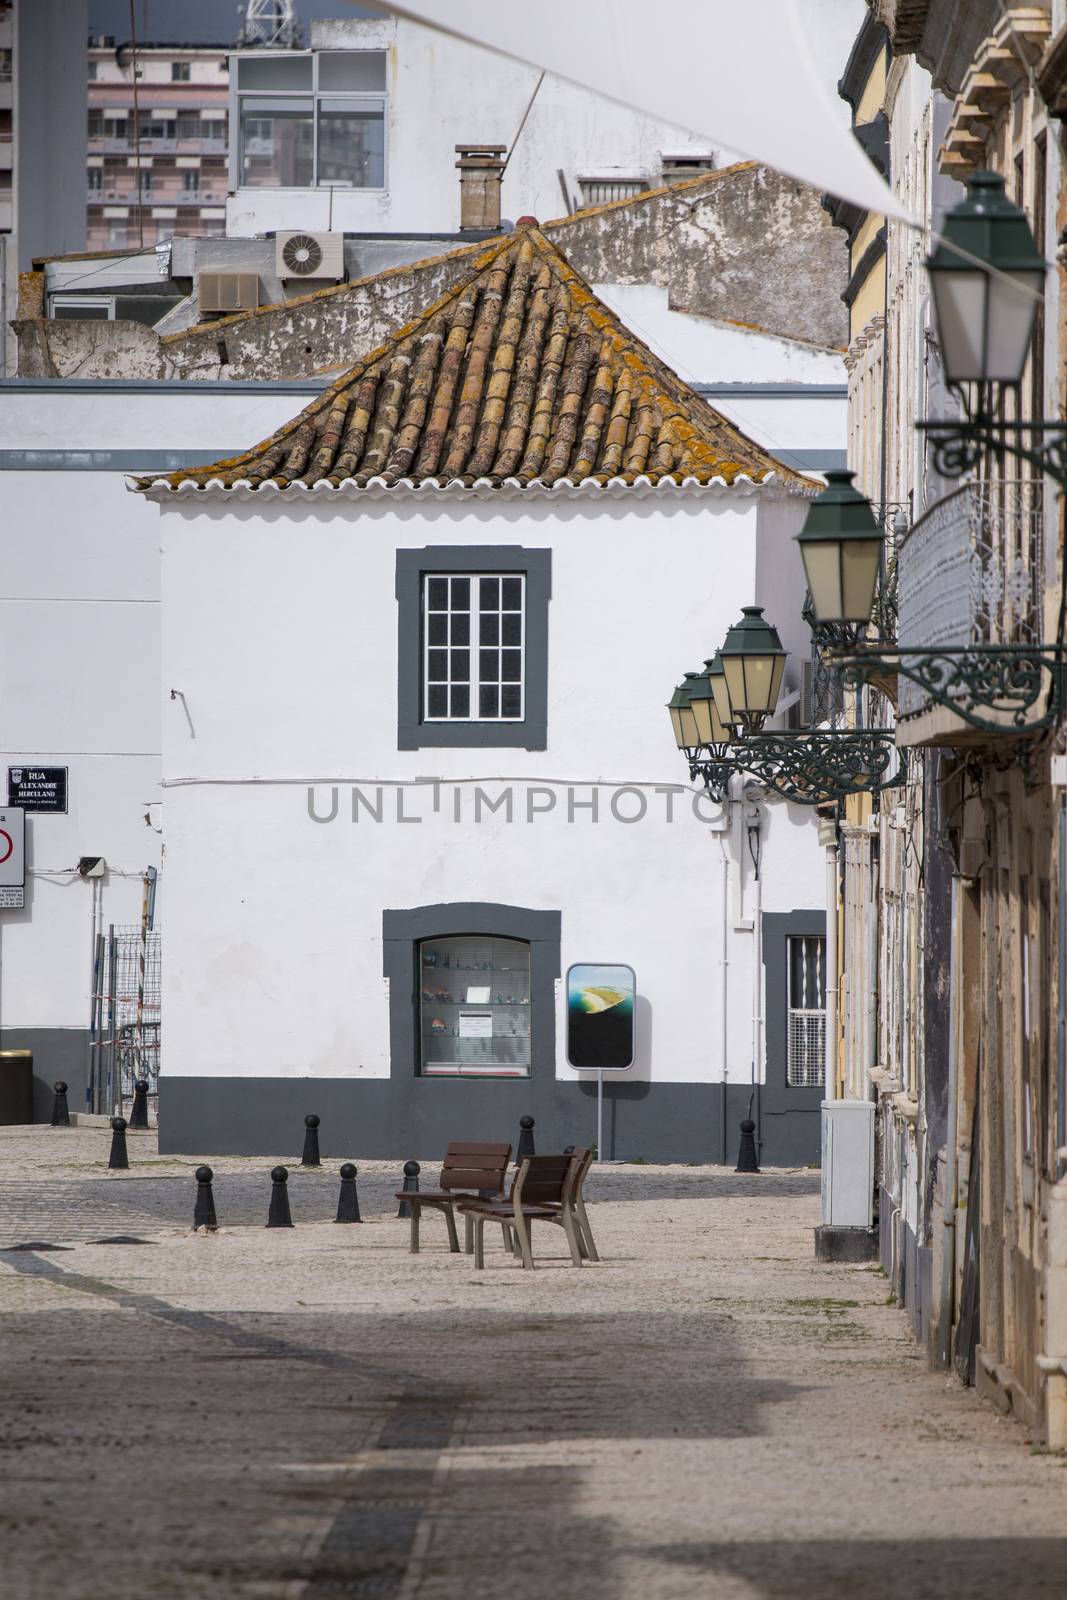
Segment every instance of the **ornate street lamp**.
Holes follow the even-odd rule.
[[[678,749],[686,754],[698,748],[701,742],[698,736],[695,718],[691,705],[691,694],[700,675],[694,672],[686,672],[683,683],[677,686],[668,705],[673,730]]]
[[[1005,196],[1003,179],[993,171],[976,171],[969,180],[967,197],[947,216],[941,238],[926,264],[931,282],[942,361],[947,381],[954,386],[970,383],[1018,384],[1022,380],[1047,267],[1038,250],[1025,213]]]
[[[729,721],[748,734],[758,732],[776,708],[787,655],[776,629],[763,619],[763,608],[758,606],[742,607],[742,618],[729,629],[719,652],[730,711]]]
[[[734,740],[737,731],[730,720],[729,698],[725,686],[725,675],[719,651],[704,662],[705,673],[698,676],[690,695],[690,703],[698,731],[700,744],[709,747],[726,747]]]
[[[802,557],[815,623],[825,625],[866,625],[870,619],[884,548],[884,533],[876,519],[869,499],[852,486],[855,473],[845,470],[827,471],[827,487],[813,500],[802,531],[795,537]]]
[[[691,782],[699,779],[716,802],[726,797],[732,773],[749,773],[782,797],[807,805],[825,804],[858,792],[871,792],[901,781],[903,755],[896,750],[892,730],[789,730],[767,733],[760,730],[777,703],[786,655],[776,630],[762,619],[762,608],[747,607],[740,622],[730,629],[722,649],[706,661],[704,673],[689,672],[675,691],[668,706],[676,743],[687,760]],[[728,687],[731,675],[741,704],[736,710]]]
[[[946,378],[962,403],[963,417],[918,423],[931,442],[934,465],[942,477],[961,478],[974,470],[987,455],[1024,461],[1067,490],[1067,422],[1045,420],[1001,421],[998,416],[1000,390],[1019,386],[1025,369],[1047,266],[1037,249],[1026,215],[1006,197],[1001,176],[981,170],[970,178],[967,197],[946,217],[940,241],[926,263],[932,286],[936,324]],[[895,673],[913,680],[926,694],[978,730],[995,733],[1030,733],[1057,722],[1065,701],[1064,644],[975,643],[929,648],[907,639],[894,649],[877,644],[835,655],[834,660],[856,684]]]

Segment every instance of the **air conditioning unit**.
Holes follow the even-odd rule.
[[[276,270],[278,277],[284,280],[308,279],[340,281],[345,275],[343,244],[344,236],[340,233],[278,232],[276,236]]]
[[[241,271],[204,270],[199,273],[197,282],[199,311],[201,315],[228,313],[258,308],[260,302],[258,273]]]

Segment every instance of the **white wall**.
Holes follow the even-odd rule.
[[[539,76],[538,70],[400,18],[316,22],[312,40],[320,47],[388,49],[387,191],[333,190],[332,225],[336,230],[446,232],[460,227],[460,193],[455,146],[460,141],[511,146]],[[567,213],[557,173],[561,167],[579,204],[578,176],[644,176],[659,185],[662,153],[707,152],[708,146],[681,131],[549,76],[544,79],[501,187],[502,216],[514,220],[527,213],[545,221]],[[231,236],[288,228],[326,229],[331,214],[328,190],[239,188],[227,202],[227,233]]]
[[[28,878],[24,910],[0,910],[0,1026],[6,1029],[87,1027],[93,926],[91,887],[75,874],[80,855],[104,855],[110,869],[101,887],[103,927],[140,921],[142,872],[160,861],[159,836],[143,819],[159,798],[158,546],[154,533],[114,475],[94,473],[5,472],[0,480],[4,509],[4,561],[0,600],[0,781],[6,802],[7,765],[68,766],[68,814],[30,814],[26,818]]]
[[[847,442],[847,393],[831,397],[802,394],[801,386],[847,385],[844,353],[670,308],[668,289],[657,286],[597,283],[593,290],[662,360],[690,384],[703,383],[797,386],[775,397],[757,396],[715,397],[711,403],[752,438],[770,450],[844,450]]]
[[[0,800],[6,802],[7,765],[56,765],[69,767],[67,815],[34,814],[27,818],[27,891],[24,911],[0,910],[0,1029],[84,1028],[88,1025],[92,934],[91,887],[73,872],[81,855],[103,854],[110,869],[100,888],[102,924],[137,924],[141,914],[141,874],[148,865],[161,866],[160,836],[144,819],[160,822],[159,530],[155,514],[115,471],[39,471],[0,472],[4,553],[0,582]],[[0,451],[241,447],[290,418],[299,402],[292,394],[215,393],[206,384],[193,391],[117,392],[99,388],[6,389],[0,408]],[[158,897],[160,920],[165,918],[165,874]]]
[[[165,1072],[182,1075],[385,1076],[389,1069],[387,993],[382,973],[381,911],[443,901],[487,900],[563,911],[563,960],[631,961],[652,1019],[639,1074],[674,1081],[717,1081],[723,1068],[716,1020],[722,873],[719,840],[682,792],[669,824],[661,788],[687,782],[663,706],[682,671],[700,665],[755,591],[757,498],[744,494],[532,502],[491,491],[423,501],[404,496],[288,507],[185,496],[143,510],[160,521],[164,551],[163,684],[181,688],[186,706],[163,699],[167,905]],[[504,543],[554,550],[549,633],[549,750],[396,750],[396,548]],[[763,854],[765,909],[818,908],[823,872],[811,817],[774,803]],[[730,898],[731,1080],[746,1081],[751,1068],[752,933],[753,887],[736,840]],[[471,820],[472,778],[482,778],[494,799],[510,779],[517,816]],[[649,812],[630,825],[611,816],[610,798],[617,784],[642,786]],[[380,785],[383,821],[351,820],[353,780],[373,805]],[[308,816],[308,783],[316,778],[315,813],[328,817],[337,780],[337,817],[327,823]],[[526,822],[529,787],[554,808]],[[433,786],[397,787],[429,774],[442,779],[437,813]],[[602,815],[595,824],[586,805],[597,781]],[[641,801],[628,794],[615,802],[627,816]]]

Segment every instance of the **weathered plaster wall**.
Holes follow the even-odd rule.
[[[754,163],[742,163],[708,178],[656,191],[635,201],[590,210],[545,229],[588,280],[665,285],[675,309],[756,325],[772,333],[827,346],[843,346],[847,341],[847,317],[840,295],[848,275],[843,235],[834,230],[814,190]]]
[[[848,320],[839,294],[848,276],[844,236],[832,228],[813,191],[750,162],[709,176],[546,224],[545,230],[590,281],[665,287],[671,309],[758,327],[779,336],[823,346],[844,346]],[[20,376],[112,376],[279,379],[350,366],[448,289],[485,248],[479,243],[361,280],[164,337],[131,324],[25,321],[17,323]]]

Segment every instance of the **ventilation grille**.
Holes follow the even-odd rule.
[[[257,273],[216,271],[201,271],[198,280],[198,301],[201,314],[225,313],[258,308],[259,303],[259,281]]]
[[[791,1009],[788,1014],[787,1063],[787,1084],[792,1087],[817,1087],[823,1084],[825,1075],[826,1014],[824,1010],[809,1010]]]

